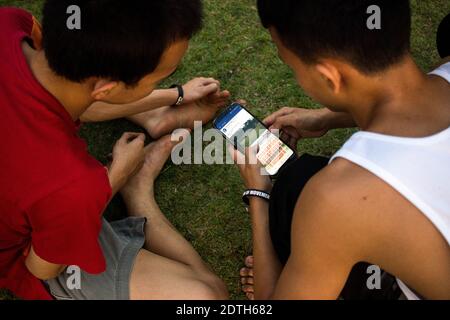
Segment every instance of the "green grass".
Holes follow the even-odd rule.
[[[192,42],[189,52],[178,72],[164,84],[183,83],[195,76],[212,76],[222,81],[222,86],[232,92],[234,99],[247,99],[251,109],[256,115],[263,117],[283,106],[301,106],[313,108],[319,107],[299,89],[290,70],[280,62],[268,34],[260,25],[254,0],[206,0],[205,5],[206,15],[205,28]],[[227,283],[232,297],[236,299],[241,298],[238,272],[245,256],[251,253],[251,234],[249,220],[239,197],[244,188],[234,166],[177,166],[169,165],[158,181],[157,198],[162,209],[176,226],[193,244],[202,256]],[[446,0],[414,0],[413,5],[414,14],[413,25],[413,53],[422,68],[428,71],[438,62],[434,39],[438,24],[450,10],[450,3]],[[90,152],[100,160],[105,161],[115,142],[125,130],[140,130],[127,122],[121,120],[106,123],[85,125],[81,134],[89,143]],[[300,151],[328,156],[334,153],[351,134],[352,130],[337,130],[318,140],[303,141],[300,146]],[[0,5],[17,6],[29,9],[39,18],[42,0],[0,0]],[[119,217],[124,213],[120,199],[116,199],[109,209],[109,216]]]

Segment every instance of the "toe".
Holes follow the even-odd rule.
[[[245,264],[248,268],[252,268],[254,264],[254,257],[252,256],[250,256],[245,259]]]
[[[251,277],[242,277],[241,280],[241,284],[244,285],[253,285],[254,283],[254,279]]]
[[[246,293],[254,293],[254,287],[251,285],[243,285],[242,287],[242,291]]]
[[[240,271],[240,276],[243,277],[247,277],[249,274],[250,270],[247,268],[242,268]]]

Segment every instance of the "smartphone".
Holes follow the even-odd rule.
[[[245,107],[238,103],[234,103],[225,110],[213,123],[214,128],[220,131],[225,138],[239,151],[244,152],[247,147],[257,147],[257,158],[270,176],[276,176],[282,167],[296,158],[295,152],[274,134],[260,121],[248,111]]]

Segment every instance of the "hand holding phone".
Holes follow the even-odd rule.
[[[214,127],[221,132],[224,137],[238,150],[244,153],[247,148],[257,149],[256,157],[270,176],[276,176],[280,169],[291,160],[295,159],[295,152],[274,134],[260,121],[248,111],[245,107],[238,103],[234,103],[223,112],[214,122]]]

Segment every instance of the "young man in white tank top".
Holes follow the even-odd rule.
[[[409,1],[348,1],[258,0],[258,8],[263,24],[268,28],[281,58],[295,73],[300,85],[308,95],[329,108],[313,111],[296,108],[285,108],[266,119],[266,125],[282,131],[282,137],[294,147],[301,138],[321,137],[331,129],[358,126],[362,131],[353,136],[322,170],[313,176],[302,190],[293,211],[289,251],[284,262],[280,254],[282,243],[277,242],[276,222],[283,209],[279,194],[289,194],[289,182],[282,186],[282,182],[295,180],[299,171],[312,170],[300,164],[308,162],[301,158],[298,165],[285,170],[274,187],[268,178],[260,175],[259,166],[245,165],[239,167],[247,188],[273,192],[271,203],[256,197],[250,198],[254,245],[254,259],[247,259],[247,267],[240,271],[249,298],[264,299],[335,299],[339,297],[354,266],[362,261],[377,266],[396,277],[402,290],[409,299],[450,299],[450,63],[443,64],[431,74],[422,73],[410,54],[411,11]]]

